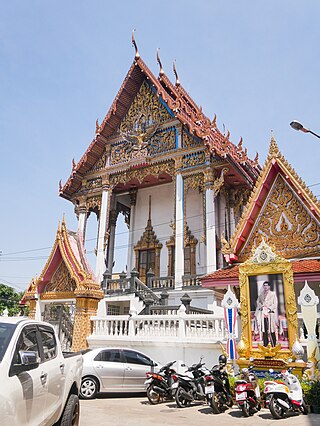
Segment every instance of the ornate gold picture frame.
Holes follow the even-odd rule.
[[[242,354],[238,354],[247,358],[263,358],[267,357],[288,360],[292,357],[291,348],[297,336],[298,327],[297,320],[297,310],[294,289],[292,264],[287,260],[276,255],[266,243],[262,242],[251,257],[239,267],[240,301],[241,324],[242,330],[241,342]],[[268,304],[264,301],[268,299]]]

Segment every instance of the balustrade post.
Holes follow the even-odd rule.
[[[151,268],[150,268],[148,272],[146,274],[146,283],[149,288],[152,288],[152,278],[156,277],[155,276],[155,273],[153,272]]]
[[[131,271],[130,284],[130,293],[135,293],[135,279],[139,277],[139,273],[135,268]]]
[[[137,312],[135,309],[131,309],[129,313],[128,322],[128,337],[131,338],[135,337],[135,320],[137,316]]]
[[[183,306],[182,304],[177,312],[179,320],[179,323],[178,336],[181,340],[185,339],[186,333],[186,309],[184,305]]]

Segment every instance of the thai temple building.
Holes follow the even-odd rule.
[[[258,153],[254,159],[249,158],[241,140],[236,145],[230,141],[230,132],[218,130],[215,118],[209,119],[182,86],[174,66],[175,82],[171,82],[165,73],[158,54],[159,73],[156,77],[143,61],[133,38],[135,58],[107,114],[101,123],[97,122],[95,135],[79,162],[74,162],[69,179],[64,183],[60,182],[60,196],[73,204],[78,220],[78,230],[68,231],[64,219],[59,227],[52,252],[38,279],[32,281],[23,299],[30,307],[30,315],[55,323],[65,346],[75,350],[113,344],[141,349],[163,362],[175,355],[191,363],[200,353],[211,357],[225,349],[230,356],[230,341],[233,345],[232,354],[245,364],[249,358],[274,359],[301,365],[308,359],[319,360],[318,344],[320,280],[320,204],[281,154],[272,135],[268,157],[263,168],[258,164]],[[257,305],[265,281],[270,282],[271,292],[278,301],[274,319],[276,327],[268,341],[258,316]],[[116,233],[119,215],[123,215],[128,231],[127,267],[125,271],[114,271]],[[89,266],[85,253],[87,220],[96,221],[96,264]],[[233,308],[234,326],[227,325],[224,313]]]

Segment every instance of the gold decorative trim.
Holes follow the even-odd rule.
[[[251,193],[251,195],[242,213],[242,215],[237,225],[230,241],[231,252],[237,254],[239,257],[239,253],[235,253],[237,242],[246,225],[257,199],[259,199],[259,194],[274,163],[276,161],[279,166],[279,169],[286,178],[301,194],[302,203],[306,203],[315,216],[320,217],[320,203],[302,180],[280,152],[273,136],[272,135],[268,156],[254,187]]]
[[[264,358],[265,356],[276,357],[280,359],[287,360],[293,356],[291,349],[297,335],[298,331],[297,310],[294,289],[292,264],[287,260],[280,257],[275,253],[271,262],[267,262],[271,257],[267,255],[272,251],[266,243],[262,242],[260,246],[253,251],[253,256],[245,262],[239,266],[240,302],[241,322],[242,332],[241,339],[242,351],[247,357],[260,358]],[[257,349],[252,347],[251,323],[250,312],[250,295],[249,276],[268,275],[271,274],[282,274],[283,280],[286,311],[286,316],[288,323],[288,337],[289,349],[281,349],[277,346],[273,348],[268,346],[264,348],[260,345]],[[255,251],[257,251],[257,255],[255,257]]]

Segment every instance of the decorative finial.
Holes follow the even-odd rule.
[[[176,82],[175,84],[178,88],[180,85],[180,83],[176,68],[175,64],[175,60],[173,63],[173,70],[176,78]]]
[[[273,130],[271,130],[271,138],[269,150],[269,156],[276,157],[278,157],[280,155],[278,147],[276,141],[274,137]]]
[[[164,71],[162,67],[162,63],[161,62],[159,53],[160,49],[158,47],[157,52],[157,62],[159,65],[160,69],[159,73],[160,77],[164,75]]]
[[[62,192],[63,186],[62,185],[62,181],[60,178],[59,185],[59,192]]]
[[[259,155],[257,151],[256,154],[256,155],[253,161],[255,167],[258,166],[259,162]]]
[[[138,60],[140,58],[140,54],[139,54],[137,45],[135,39],[134,35],[135,31],[135,28],[132,32],[132,43],[135,49],[135,60]]]
[[[100,126],[97,118],[96,123],[96,134],[99,134],[100,132]]]
[[[76,164],[77,165],[73,157],[72,162],[72,170],[73,172],[76,168]]]
[[[243,139],[241,136],[238,144],[238,148],[241,149],[242,149]]]
[[[216,127],[216,121],[217,117],[215,113],[214,116],[214,117],[212,121],[211,120],[211,125],[215,127]]]

